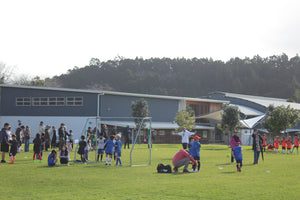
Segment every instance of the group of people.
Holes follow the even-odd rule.
[[[299,154],[299,148],[300,144],[299,137],[296,135],[294,138],[294,143],[291,136],[288,136],[287,140],[283,135],[282,139],[279,138],[279,136],[276,136],[276,137],[273,144],[267,144],[266,140],[266,136],[264,134],[263,138],[263,142],[264,150],[266,146],[270,151],[278,153],[279,151],[280,145],[282,149],[282,153],[288,153],[286,154],[293,153],[295,148],[297,150],[297,154]]]

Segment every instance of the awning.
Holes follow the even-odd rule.
[[[175,129],[179,127],[177,124],[178,123],[168,122],[151,122],[151,128],[156,129]],[[101,124],[104,124],[113,126],[124,127],[128,126],[131,128],[135,128],[136,126],[134,122],[132,121],[108,121],[104,120],[106,121],[101,121]],[[216,128],[209,126],[204,126],[196,125],[195,129],[202,130],[200,129],[207,130],[213,130]],[[148,122],[146,122],[146,127],[148,128],[150,127],[150,123]]]
[[[255,127],[255,126],[259,121],[265,117],[265,115],[261,115],[261,116],[256,117],[244,120],[240,120],[241,124],[245,127],[247,128],[251,128]]]
[[[203,115],[195,117],[197,118],[195,119],[204,119],[204,118],[209,120],[212,121],[220,122],[222,119],[223,109],[221,109],[216,111]]]

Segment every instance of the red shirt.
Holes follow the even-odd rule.
[[[299,146],[299,138],[297,137],[295,137],[295,141],[294,146]]]
[[[189,158],[195,165],[196,163],[196,161],[184,150],[182,149],[177,153],[176,154],[173,158],[172,163],[174,163],[180,160],[185,158]]]
[[[287,144],[287,140],[286,139],[282,139],[282,147],[287,147],[286,142]]]
[[[287,140],[287,148],[290,149],[292,148],[292,140]]]

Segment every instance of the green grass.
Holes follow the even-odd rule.
[[[181,145],[173,145],[153,145],[152,158],[152,165],[144,167],[125,167],[105,166],[104,163],[76,164],[71,162],[69,167],[64,166],[52,168],[47,167],[46,159],[49,153],[44,153],[44,163],[32,163],[32,153],[26,153],[22,152],[16,156],[16,164],[0,164],[0,199],[115,199],[170,199],[174,200],[181,199],[282,199],[299,199],[300,176],[299,172],[300,162],[300,156],[295,153],[290,155],[267,153],[263,154],[265,158],[264,162],[260,159],[258,165],[252,165],[253,161],[253,153],[249,147],[244,147],[244,165],[241,173],[236,172],[235,164],[230,164],[230,158],[226,155],[231,152],[227,146],[217,145],[202,145],[201,152],[201,173],[182,174],[182,167],[179,173],[165,174],[160,174],[156,173],[156,167],[158,163],[171,164],[173,155],[181,148]],[[142,164],[147,162],[146,153],[147,149],[145,145],[136,145],[138,149],[135,153],[133,164]],[[129,152],[131,151],[127,149],[122,151],[122,161],[125,165],[129,165]],[[71,159],[74,160],[74,150],[71,154]],[[136,161],[141,159],[141,163]]]

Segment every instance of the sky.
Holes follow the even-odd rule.
[[[144,59],[153,57],[186,58],[209,58],[226,61],[234,57],[246,58],[258,55],[265,57],[284,53],[291,57],[296,56],[300,51],[300,0],[179,0],[58,0],[0,0],[0,62],[14,69],[13,74],[24,74],[32,76],[50,77],[62,74],[75,67],[83,67],[89,64],[90,58],[99,58],[101,62],[113,59],[119,56],[127,58],[143,57]]]

